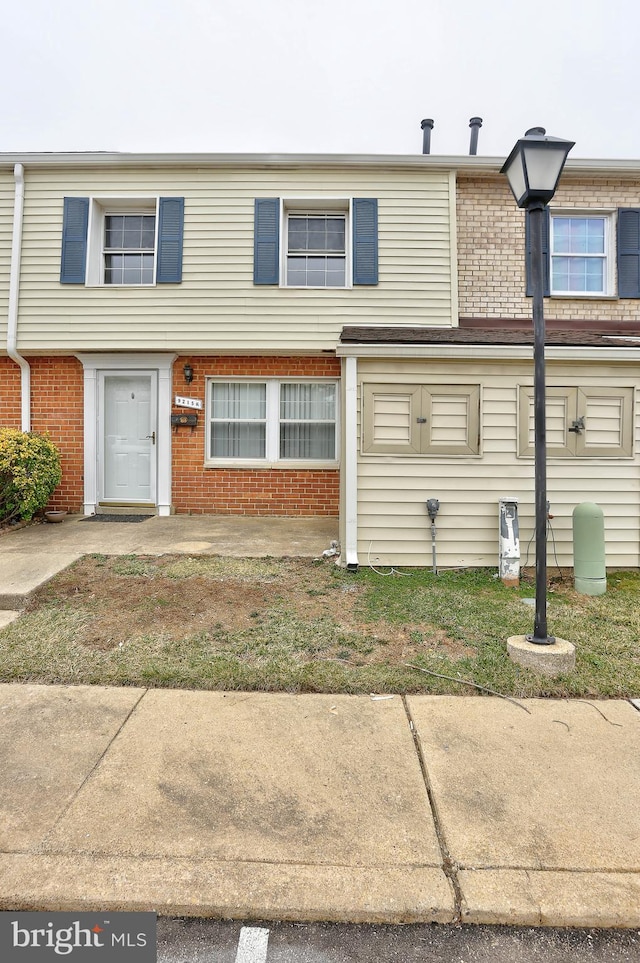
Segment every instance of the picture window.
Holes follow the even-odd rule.
[[[250,461],[268,463],[335,462],[337,455],[337,383],[333,381],[299,382],[270,380],[263,381],[237,381],[225,382],[211,379],[209,391],[209,415],[208,460],[218,462]]]

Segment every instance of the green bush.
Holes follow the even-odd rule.
[[[47,436],[6,428],[0,428],[0,521],[30,520],[37,511],[45,507],[61,478],[60,456],[56,447]]]

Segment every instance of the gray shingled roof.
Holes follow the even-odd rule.
[[[352,325],[343,327],[340,339],[342,344],[372,344],[376,345],[409,344],[421,345],[428,344],[494,345],[498,346],[533,345],[533,330],[516,329],[427,327],[401,326],[369,326]],[[640,340],[620,337],[609,337],[589,331],[547,330],[544,343],[551,346],[592,347],[640,347]]]

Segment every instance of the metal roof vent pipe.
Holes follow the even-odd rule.
[[[469,155],[475,156],[477,153],[478,136],[479,130],[482,125],[483,121],[481,117],[472,117],[470,120],[469,125],[471,129]]]
[[[434,126],[434,119],[423,119],[421,122],[421,127],[423,131],[423,143],[422,154],[430,154],[431,136],[431,132]]]

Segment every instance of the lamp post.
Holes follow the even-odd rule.
[[[554,196],[563,167],[574,142],[546,136],[545,128],[536,127],[527,131],[514,147],[500,171],[506,175],[518,206],[528,211],[530,239],[530,277],[533,302],[534,352],[534,398],[536,589],[535,621],[533,634],[526,636],[527,641],[541,645],[552,645],[556,640],[548,635],[546,604],[547,580],[547,522],[548,518],[546,480],[545,359],[544,353],[545,331],[543,304],[544,290],[543,227],[546,206]]]

